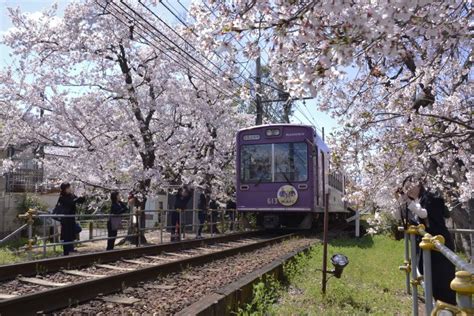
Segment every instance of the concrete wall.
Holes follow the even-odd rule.
[[[47,205],[48,210],[51,211],[55,206],[57,202],[59,197],[59,193],[48,193],[46,194],[34,194],[34,196],[38,198],[40,201],[46,205]]]
[[[22,194],[5,194],[4,191],[1,191],[0,196],[0,236],[3,236],[13,231],[24,223],[17,219],[18,211],[17,207],[22,200],[24,195]]]
[[[0,178],[0,237],[4,236],[13,231],[23,224],[23,222],[16,218],[19,213],[18,206],[22,201],[25,195],[24,193],[5,193],[4,187],[2,187],[2,179],[4,184],[4,179]],[[31,194],[47,205],[50,211],[56,204],[58,198],[58,194]]]

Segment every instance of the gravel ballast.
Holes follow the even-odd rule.
[[[286,241],[250,252],[233,256],[212,262],[202,266],[192,267],[179,273],[174,273],[164,277],[143,283],[138,286],[125,288],[121,293],[117,293],[56,312],[55,315],[108,315],[112,314],[135,315],[142,314],[167,315],[176,313],[207,295],[233,282],[251,272],[290,252],[317,241],[317,238],[294,238]],[[132,304],[111,303],[102,299],[119,297],[139,299]]]

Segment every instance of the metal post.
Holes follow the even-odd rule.
[[[182,216],[183,210],[178,210],[179,214],[178,231],[179,240],[183,239],[182,238],[181,236],[182,236],[183,227],[182,226]]]
[[[93,221],[90,221],[89,224],[89,240],[92,240],[93,238],[93,230],[94,228]]]
[[[432,280],[431,251],[434,247],[431,241],[431,235],[425,234],[420,245],[421,250],[422,248],[423,254],[423,272],[424,282],[425,304],[425,315],[431,315],[433,307],[433,303]]]
[[[470,315],[473,311],[473,307],[472,296],[474,293],[473,276],[470,272],[466,271],[457,271],[456,274],[455,279],[451,282],[450,286],[452,290],[456,291],[456,300],[458,305],[462,311],[466,311],[466,315]]]
[[[255,125],[262,125],[263,121],[263,108],[261,100],[261,61],[260,52],[256,60],[256,83],[255,81],[256,88],[255,86],[256,95],[255,93],[256,98],[255,102],[256,106],[256,121]]]
[[[45,259],[46,255],[46,240],[47,242],[46,233],[46,218],[43,218],[43,256]]]
[[[159,210],[160,226],[160,243],[163,243],[163,214],[164,210]]]
[[[358,210],[356,211],[355,228],[355,237],[360,237],[360,215]]]
[[[211,237],[215,236],[214,235],[213,226],[213,221],[212,210],[209,215],[208,213],[208,218],[210,218],[210,227]]]
[[[136,211],[137,229],[137,247],[141,246],[141,231],[140,214],[138,207]]]
[[[326,199],[324,214],[324,220],[323,241],[323,253],[322,280],[322,292],[324,296],[326,294],[327,276],[327,254],[328,232],[328,228],[329,212],[328,208],[329,200],[329,193],[326,193],[325,197]]]
[[[410,246],[409,235],[405,230],[404,232],[405,252],[405,258],[404,263],[405,267],[406,283],[407,294],[411,296],[410,276],[410,267],[411,269],[410,260],[410,256],[409,251]]]
[[[235,212],[234,219],[234,223],[236,224],[236,228],[234,228],[238,231],[240,231],[242,228],[241,222],[242,218],[242,216],[237,210],[236,208],[234,211]]]
[[[187,210],[183,210],[183,214],[181,219],[180,222],[180,226],[182,233],[182,239],[183,241],[186,237],[186,223],[185,225],[186,214]]]
[[[225,230],[225,214],[224,210],[221,210],[221,225],[222,229],[221,230],[221,234],[224,234]]]
[[[198,237],[199,225],[201,222],[199,220],[199,214],[197,210],[195,209],[193,209],[193,231],[196,235],[196,240]]]
[[[417,273],[417,269],[416,238],[416,227],[414,226],[412,227],[415,231],[410,233],[411,255],[411,270],[412,278],[411,282],[412,286],[412,308],[413,306],[412,315],[414,316],[418,316],[418,302]]]
[[[57,224],[55,223],[53,223],[53,246],[54,244],[53,248],[53,252],[56,253],[56,249],[57,237]]]
[[[28,219],[28,244],[27,248],[28,256],[28,260],[31,260],[32,254],[31,256],[32,246],[33,238],[32,240],[33,228],[33,221],[32,219]]]

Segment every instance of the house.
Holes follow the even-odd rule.
[[[14,168],[0,175],[0,237],[5,235],[13,231],[22,224],[17,218],[19,211],[19,207],[23,201],[26,193],[38,193],[41,189],[44,177],[44,171],[41,162],[36,160],[32,150],[28,148],[16,148],[9,146],[0,150],[0,161],[7,159],[11,159],[14,163]]]

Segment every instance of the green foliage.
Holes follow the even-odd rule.
[[[10,264],[15,263],[21,261],[21,258],[18,256],[12,251],[5,247],[6,248],[0,248],[0,265]]]
[[[26,239],[21,239],[21,241],[17,241],[13,243],[10,243],[6,246],[0,248],[0,265],[4,265],[28,261],[28,254],[24,251],[17,249],[21,246],[24,246]],[[52,248],[48,247],[46,252],[46,256],[43,256],[42,249],[37,249],[31,253],[31,259],[34,260],[46,258],[56,257],[62,254],[62,248],[57,246],[56,251]]]
[[[18,203],[17,208],[17,213],[19,214],[23,214],[29,210],[34,209],[41,212],[47,212],[48,210],[48,206],[42,201],[37,197],[34,195],[28,194],[24,194],[21,199],[20,203]],[[35,220],[33,225],[36,226],[40,224],[40,220]],[[18,220],[19,222],[24,223],[24,221],[22,220]]]
[[[28,239],[29,238],[23,237],[19,237],[21,238],[13,238],[6,242],[7,243],[2,244],[2,248],[0,248],[1,249],[9,250],[13,249],[17,249],[23,246],[27,243]]]
[[[315,246],[307,256],[299,256],[296,261],[285,266],[285,271],[290,283],[290,290],[282,292],[279,302],[266,311],[266,314],[285,315],[409,315],[411,308],[410,297],[404,293],[404,276],[397,268],[403,259],[403,242],[394,240],[384,235],[378,235],[354,239],[342,238],[331,241],[327,251],[329,259],[334,253],[342,253],[349,257],[350,263],[345,269],[341,279],[331,278],[328,283],[326,297],[322,296],[321,289],[322,271],[322,246]]]
[[[271,276],[268,276],[253,286],[253,298],[251,303],[247,304],[242,308],[238,308],[237,314],[241,316],[247,316],[251,315],[260,316],[265,315],[267,310],[275,303],[279,296],[279,292],[281,291],[281,286],[275,278]]]
[[[30,209],[35,209],[39,211],[45,212],[48,210],[48,206],[38,198],[36,196],[28,194],[24,194],[24,195],[21,200],[17,207],[17,210],[19,214],[21,214],[26,212]]]

